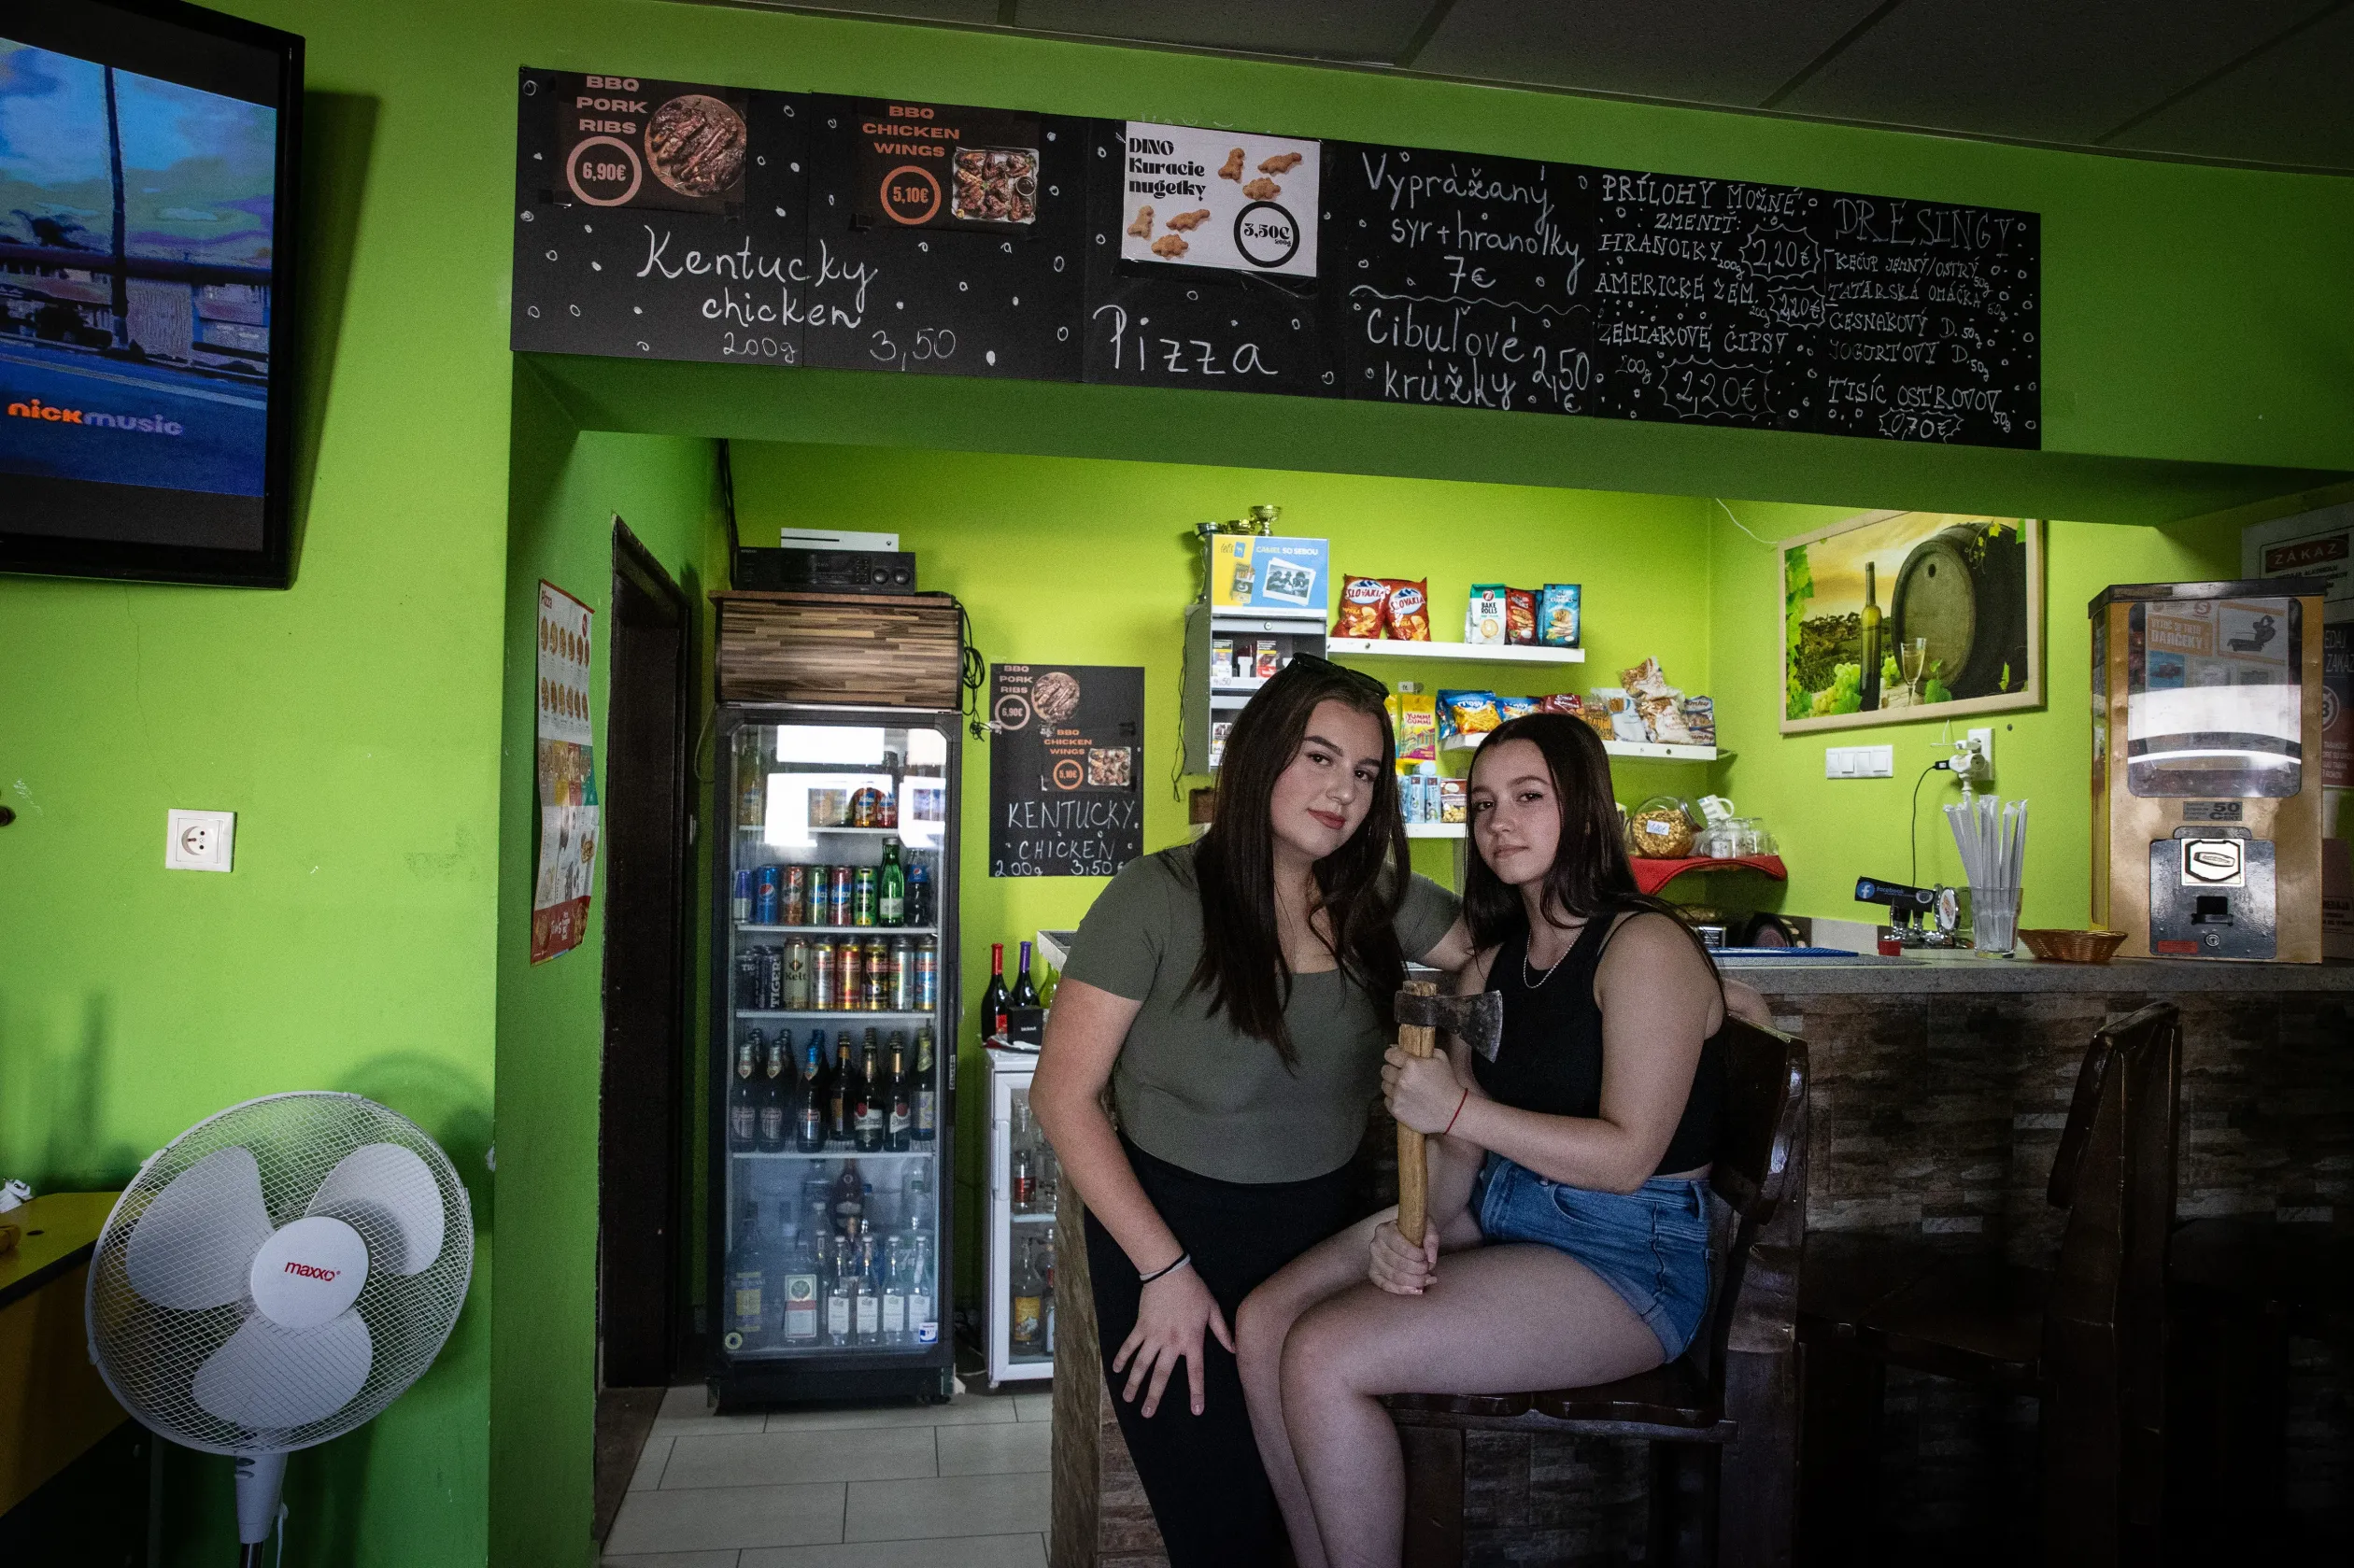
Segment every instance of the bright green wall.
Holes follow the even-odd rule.
[[[597,1166],[603,963],[631,963],[632,957],[605,952],[603,861],[582,945],[537,966],[529,957],[534,854],[529,850],[502,855],[497,931],[499,1195],[506,1216],[504,1258],[515,1278],[532,1281],[494,1325],[491,1349],[490,1533],[492,1559],[503,1563],[574,1561],[586,1548],[590,1493],[596,1352]],[[527,367],[518,366],[514,403],[513,503],[509,520],[500,828],[503,845],[533,845],[537,829],[534,773],[537,588],[544,578],[593,609],[591,727],[601,747],[606,739],[614,518],[617,516],[671,575],[703,629],[703,594],[727,570],[714,443],[683,439],[575,432]],[[613,802],[609,759],[601,749],[595,769],[602,800]],[[699,660],[692,689],[709,692],[708,662]],[[689,979],[697,1018],[702,1011],[702,987]]]
[[[2353,324],[2341,281],[2354,230],[2354,188],[2338,179],[2202,169],[1332,71],[1020,40],[652,0],[223,1],[225,7],[309,37],[298,461],[300,579],[286,594],[0,580],[0,788],[20,817],[0,838],[0,1166],[49,1185],[111,1181],[196,1116],[241,1095],[315,1083],[365,1089],[410,1111],[450,1146],[489,1215],[481,1161],[498,1081],[502,1142],[574,1161],[585,1146],[578,1081],[524,1092],[520,1066],[583,1073],[590,1015],[574,980],[544,1014],[503,987],[503,946],[516,935],[498,889],[532,853],[506,826],[518,775],[501,771],[511,514],[558,518],[525,556],[576,561],[614,490],[660,486],[630,449],[599,450],[571,503],[555,481],[510,495],[513,362],[505,348],[515,70],[523,64],[1228,123],[2029,207],[2045,213],[2047,452],[2019,456],[1714,431],[1099,388],[911,382],[737,368],[549,364],[577,428],[866,444],[1000,445],[1188,462],[1280,451],[1296,467],[1838,504],[2004,507],[2109,520],[2178,517],[2305,484],[2292,470],[2354,470]],[[536,1420],[533,1387],[500,1402],[502,1468],[485,1479],[491,1380],[488,1237],[467,1316],[437,1369],[376,1424],[295,1467],[296,1561],[467,1563],[487,1556],[496,1487],[502,1559],[579,1561],[587,1454],[576,1383],[554,1429]],[[163,874],[157,840],[169,805],[238,810],[239,869],[230,878]],[[585,1285],[534,1277],[518,1309],[554,1347],[498,1378],[576,1375]],[[221,1542],[218,1465],[176,1471],[176,1550],[201,1557]],[[561,1271],[583,1267],[578,1199],[557,1205],[534,1257]],[[2070,659],[2055,566],[2053,669]],[[587,1184],[587,1166],[520,1180]],[[1008,906],[1009,929],[1054,911]]]

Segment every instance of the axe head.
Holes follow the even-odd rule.
[[[1494,1062],[1499,1051],[1503,1014],[1501,993],[1489,991],[1468,996],[1426,996],[1399,991],[1395,997],[1396,1019],[1402,1025],[1428,1027],[1453,1033],[1472,1046],[1484,1059]]]

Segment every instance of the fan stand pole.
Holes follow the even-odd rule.
[[[262,1561],[262,1550],[277,1522],[288,1456],[284,1449],[239,1455],[234,1458],[234,1485],[241,1568],[259,1568]]]

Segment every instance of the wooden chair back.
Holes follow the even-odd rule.
[[[1766,1350],[1785,1347],[1794,1334],[1796,1267],[1804,1235],[1808,1055],[1803,1040],[1728,1016],[1716,1039],[1723,1053],[1723,1093],[1710,1187],[1727,1209],[1716,1233],[1718,1275],[1709,1316],[1691,1351],[1721,1387],[1725,1349]]]
[[[2049,1185],[2048,1200],[2068,1211],[2043,1322],[2044,1437],[2049,1461],[2065,1474],[2046,1481],[2046,1528],[2069,1561],[2100,1561],[2120,1539],[2155,1544],[2159,1537],[2163,1469],[2166,1257],[2175,1208],[2182,1034],[2177,1009],[2160,1002],[2097,1032],[2087,1049]]]

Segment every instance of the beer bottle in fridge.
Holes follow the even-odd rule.
[[[757,1140],[760,1152],[783,1152],[787,1143],[787,1091],[790,1083],[787,1067],[789,1052],[789,1032],[781,1026],[768,1044],[758,1102]]]
[[[885,1147],[887,1151],[905,1152],[911,1148],[913,1113],[910,1086],[906,1071],[904,1036],[895,1031],[890,1038],[888,1063],[889,1099],[885,1132]]]
[[[883,1097],[889,1090],[880,1080],[879,1049],[874,1030],[869,1029],[860,1057],[855,1136],[856,1147],[862,1152],[879,1152],[883,1149],[886,1134],[886,1108]]]
[[[851,1038],[845,1029],[840,1033],[836,1040],[835,1060],[828,1086],[828,1138],[830,1143],[848,1143],[852,1137],[854,1126],[851,1111],[853,1069],[851,1060]]]
[[[799,1085],[795,1131],[797,1151],[806,1153],[822,1152],[827,1139],[827,1109],[823,1057],[824,1031],[813,1031],[803,1057],[801,1078]]]
[[[938,1095],[934,1081],[934,1043],[930,1025],[927,1023],[917,1028],[915,1046],[915,1082],[913,1087],[911,1137],[914,1140],[929,1144],[936,1140],[938,1121]]]
[[[980,1014],[982,1032],[985,1039],[1003,1037],[1007,1032],[1010,1024],[1007,1016],[1008,994],[1003,976],[1003,943],[992,943],[991,955],[992,976],[981,998]]]
[[[758,1029],[748,1030],[737,1049],[734,1075],[728,1091],[729,1147],[738,1151],[750,1151],[757,1146],[758,1134],[759,1089],[757,1079],[761,1038]]]

